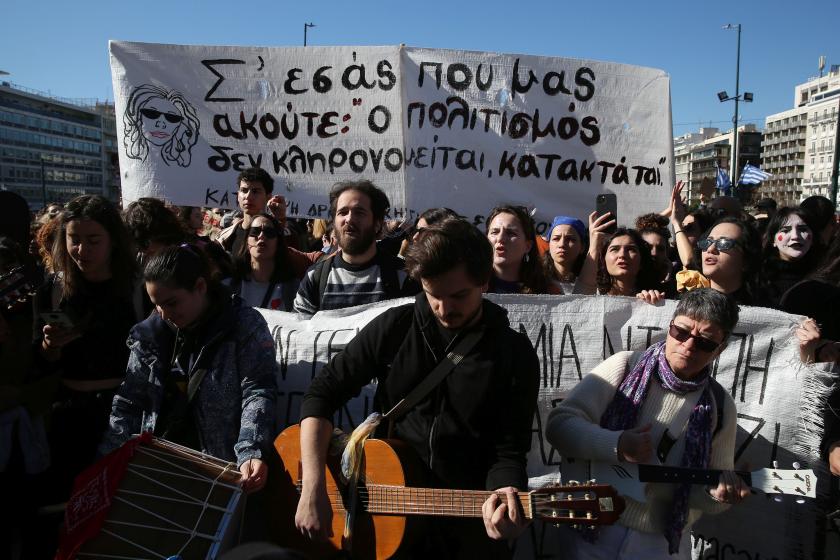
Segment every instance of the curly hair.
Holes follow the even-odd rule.
[[[668,230],[669,220],[664,216],[654,213],[647,213],[636,218],[635,228],[640,234],[649,233],[657,233],[666,239],[670,239],[670,233]]]
[[[47,272],[52,274],[55,270],[51,252],[54,244],[56,233],[58,230],[59,220],[57,219],[47,221],[38,227],[35,236],[35,240],[39,256]]]
[[[640,265],[635,284],[636,293],[645,290],[656,289],[658,285],[656,265],[651,255],[649,247],[644,241],[640,233],[634,229],[620,227],[610,236],[599,256],[597,276],[597,285],[599,293],[608,294],[614,285],[614,278],[608,273],[605,258],[607,248],[612,241],[619,237],[629,236],[638,249],[640,257]]]
[[[151,243],[156,242],[166,245],[173,245],[186,241],[188,237],[188,231],[185,224],[179,220],[175,213],[159,199],[144,197],[129,204],[124,213],[124,221],[138,249],[145,250]]]
[[[182,118],[171,137],[160,149],[161,158],[166,165],[175,164],[181,167],[189,167],[191,160],[191,149],[198,141],[200,123],[193,107],[180,92],[149,84],[145,84],[136,88],[130,95],[123,118],[124,134],[123,140],[127,157],[144,161],[149,151],[149,143],[143,134],[142,116],[141,112],[148,103],[156,99],[164,99],[176,107]]]

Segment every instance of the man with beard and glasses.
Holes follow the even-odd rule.
[[[404,264],[401,259],[378,248],[376,241],[382,230],[386,213],[390,205],[386,194],[368,180],[338,183],[330,192],[330,210],[334,220],[334,230],[340,250],[310,268],[300,286],[294,302],[294,311],[311,316],[319,310],[338,309],[391,299],[416,293],[405,280]]]
[[[526,462],[539,383],[539,361],[526,335],[512,329],[505,309],[483,298],[492,274],[492,249],[484,236],[470,223],[453,217],[426,228],[406,251],[406,268],[423,289],[413,302],[386,310],[368,324],[315,376],[301,403],[301,457],[302,487],[295,520],[298,530],[317,543],[330,533],[332,511],[325,485],[325,464],[335,411],[375,378],[378,384],[373,406],[377,412],[391,411],[379,425],[375,437],[385,437],[391,424],[393,435],[417,453],[428,487],[497,491],[482,506],[482,520],[445,518],[430,520],[419,541],[404,543],[398,554],[403,558],[495,559],[512,557],[507,541],[521,535],[528,523],[513,494],[527,486]]]

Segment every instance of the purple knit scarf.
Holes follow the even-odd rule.
[[[626,375],[602,417],[600,424],[603,428],[616,431],[635,428],[653,373],[665,389],[681,395],[703,388],[703,392],[690,416],[685,435],[685,446],[680,467],[708,469],[711,451],[712,429],[712,398],[708,384],[709,368],[705,368],[694,380],[686,381],[677,377],[666,360],[663,341],[649,347],[634,368]],[[665,537],[668,541],[670,554],[678,552],[682,533],[686,523],[691,485],[683,484],[676,487],[670,513],[666,521]]]

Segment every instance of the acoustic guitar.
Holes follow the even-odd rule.
[[[303,551],[312,558],[327,558],[343,552],[345,556],[362,559],[385,559],[397,554],[403,543],[410,543],[420,530],[417,522],[423,516],[436,516],[481,518],[483,504],[493,492],[416,487],[411,485],[421,478],[422,468],[413,457],[413,451],[400,441],[369,439],[365,443],[360,480],[355,497],[348,495],[340,474],[340,453],[329,453],[326,470],[327,491],[333,511],[332,534],[328,542],[314,543],[302,537],[293,524],[301,482],[300,427],[296,425],[288,428],[276,438],[274,445],[283,463],[281,472],[271,492],[272,502],[284,504],[283,512],[277,512],[272,522],[273,537],[281,544]],[[623,499],[609,485],[593,484],[569,484],[546,487],[516,495],[526,518],[556,524],[566,524],[590,527],[615,523],[624,509]],[[343,535],[348,514],[351,518],[352,535],[348,540]]]

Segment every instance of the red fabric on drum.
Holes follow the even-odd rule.
[[[115,494],[138,445],[152,441],[152,434],[148,432],[132,439],[97,462],[78,475],[74,482],[73,491],[65,510],[65,520],[60,543],[55,560],[73,560],[79,549],[85,542],[99,533],[110,508],[113,495]]]

